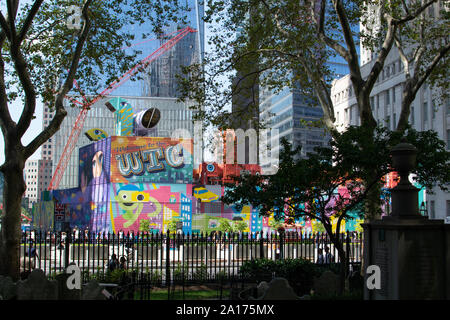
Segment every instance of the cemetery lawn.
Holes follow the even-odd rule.
[[[195,286],[193,287],[185,287],[184,298],[183,295],[183,291],[182,287],[178,287],[173,291],[171,290],[170,300],[218,300],[220,296],[220,290],[207,288],[206,286]],[[168,300],[168,293],[167,288],[156,288],[151,291],[150,296],[150,300]],[[230,289],[223,289],[222,294],[222,299],[228,298],[230,294]],[[136,300],[140,300],[140,295],[139,290],[136,290],[134,295]]]

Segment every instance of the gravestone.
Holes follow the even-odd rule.
[[[262,281],[257,287],[257,293],[258,297],[262,297],[266,291],[269,287],[269,285],[266,281]]]
[[[403,141],[392,149],[393,166],[400,174],[400,181],[396,187],[391,189],[392,205],[392,212],[390,216],[364,224],[364,261],[366,266],[375,265],[380,268],[380,287],[371,289],[365,284],[364,296],[365,300],[383,300],[450,299],[450,281],[448,275],[450,268],[450,225],[446,225],[443,220],[430,220],[418,212],[418,190],[409,182],[409,174],[415,167],[417,148]],[[372,281],[376,275],[365,273],[365,283]]]
[[[358,271],[354,271],[350,276],[348,280],[349,286],[350,291],[358,290],[362,290],[364,285],[364,279]]]
[[[327,270],[318,278],[314,279],[313,289],[315,295],[324,296],[336,295],[339,291],[339,276],[328,270]]]
[[[5,277],[0,275],[0,299],[3,300],[9,300],[15,298],[17,294],[17,287],[10,277]]]
[[[273,279],[270,283],[261,287],[261,289],[265,287],[267,288],[263,293],[257,300],[298,300],[303,299],[296,295],[294,291],[285,278],[278,277]],[[259,295],[259,289],[258,292]]]
[[[81,296],[81,300],[106,300],[107,298],[103,292],[104,289],[100,286],[96,280],[92,280],[86,284],[82,289]]]
[[[444,282],[449,269],[450,245],[449,237],[450,233],[450,225],[446,225],[442,220],[408,219],[383,219],[379,221],[375,221],[365,226],[365,247],[364,258],[368,265],[376,265],[380,267],[380,289],[369,290],[365,285],[365,299],[375,300],[450,299],[450,284]],[[365,283],[369,275],[367,273],[365,277]]]
[[[69,289],[67,285],[67,281],[71,274],[63,273],[56,276],[56,280],[58,284],[58,300],[80,300],[81,294],[81,290],[77,289]]]
[[[44,272],[39,269],[34,269],[30,274],[26,280],[19,280],[17,283],[17,300],[58,300],[58,285],[56,281],[52,280],[48,280]]]

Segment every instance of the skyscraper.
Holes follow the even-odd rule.
[[[301,145],[302,148],[300,156],[305,157],[307,153],[314,152],[314,148],[326,145],[331,138],[325,129],[306,125],[306,123],[319,121],[324,116],[322,108],[310,98],[302,94],[300,88],[293,88],[285,87],[277,93],[267,88],[260,88],[260,108],[260,119],[267,122],[269,127],[273,129],[278,129],[278,134],[271,137],[273,139],[278,139],[285,138],[295,148]],[[337,79],[349,73],[348,65],[345,60],[341,57],[332,53],[327,61],[327,65]],[[271,152],[278,152],[279,145],[271,148]],[[358,30],[358,26],[355,25],[351,27],[356,34]]]
[[[134,44],[130,47],[124,49],[130,53],[135,49],[142,52],[137,59],[143,59],[156,50],[176,34],[176,31],[188,26],[198,32],[188,34],[173,47],[151,63],[140,75],[141,79],[134,81],[128,81],[112,93],[117,96],[125,96],[168,97],[180,97],[180,92],[177,83],[176,74],[182,75],[182,66],[188,66],[195,63],[199,63],[203,60],[205,47],[204,23],[202,19],[204,15],[204,5],[202,0],[185,0],[178,3],[190,9],[179,13],[180,18],[185,18],[183,23],[172,23],[162,31],[162,34],[149,36],[144,39],[142,35],[152,29],[151,21],[140,25],[135,24],[126,26],[124,31],[129,32],[135,35],[135,39]]]

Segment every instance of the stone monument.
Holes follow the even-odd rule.
[[[399,172],[400,182],[395,188],[391,189],[392,205],[391,215],[364,225],[364,266],[377,265],[380,269],[380,288],[369,290],[367,285],[367,280],[370,274],[365,275],[365,289],[364,296],[365,300],[444,299],[450,299],[450,225],[446,225],[443,220],[431,220],[419,214],[418,199],[418,189],[411,184],[408,178],[410,171],[415,168],[417,150],[413,145],[403,142],[394,147],[391,152],[393,167]]]

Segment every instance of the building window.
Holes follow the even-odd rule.
[[[426,122],[428,121],[428,105],[426,101],[423,104],[423,121]]]
[[[446,203],[446,217],[450,217],[450,200],[447,200]]]
[[[396,115],[394,112],[393,117],[393,122],[392,126],[393,124],[392,128],[393,126],[392,130],[395,130],[395,127],[397,123],[396,119]]]
[[[450,129],[447,129],[447,150],[450,150]]]
[[[429,17],[434,18],[434,6],[432,5],[430,5],[428,9],[428,11]]]
[[[436,218],[435,217],[435,201],[432,200],[428,203],[430,203],[430,209],[429,213],[430,211],[429,216],[432,219]]]
[[[391,91],[387,90],[385,92],[385,104],[388,105],[390,104],[390,96],[389,92]]]

